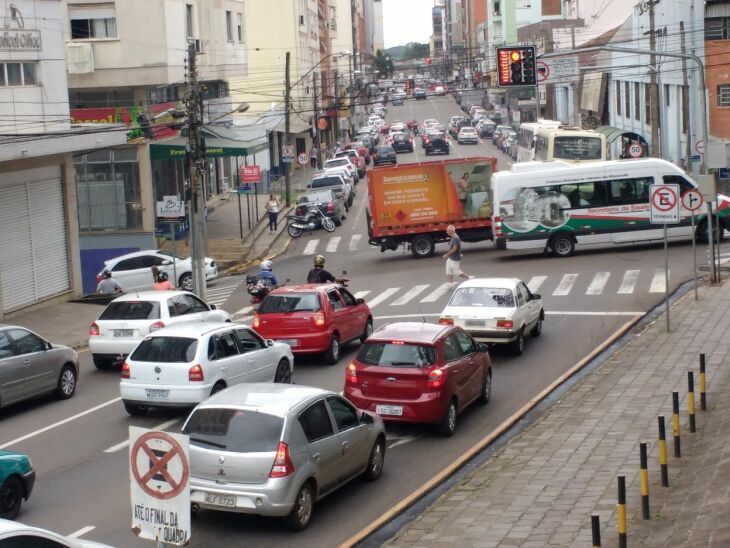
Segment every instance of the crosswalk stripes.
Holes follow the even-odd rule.
[[[447,282],[439,286],[434,290],[419,301],[422,303],[436,302],[454,286],[452,284]]]
[[[527,285],[531,292],[537,292],[542,284],[544,283],[548,276],[540,275],[542,276],[534,276],[528,281]]]
[[[424,285],[417,285],[412,288],[403,295],[390,304],[392,306],[397,306],[405,304],[409,302],[429,287],[429,283]]]
[[[362,290],[364,291],[359,291],[355,293],[354,292],[354,297],[357,298],[364,298],[369,294],[372,292],[369,290]]]
[[[338,237],[331,237],[326,247],[326,252],[331,253],[336,252],[338,247],[341,240],[341,237],[337,236]]]
[[[371,309],[389,298],[400,290],[400,287],[396,287],[394,288],[389,288],[385,290],[372,299],[371,298],[367,303]]]
[[[303,252],[303,255],[310,255],[314,254],[319,244],[319,239],[313,239],[309,241],[308,241]]]
[[[640,272],[640,270],[627,270],[624,274],[622,282],[617,292],[619,294],[629,294],[633,293],[637,283]]]
[[[586,291],[586,295],[600,295],[603,291],[610,277],[610,272],[597,272],[594,277],[590,283]]]
[[[302,255],[311,255],[316,253],[320,246],[322,240],[318,238],[314,238],[309,240],[302,251]],[[334,236],[326,240],[325,246],[326,252],[333,253],[337,251],[342,241],[342,236]],[[355,234],[351,236],[347,246],[348,251],[357,251],[362,243],[363,236],[360,234]]]
[[[552,294],[555,296],[565,296],[569,294],[574,284],[578,277],[578,274],[565,274],[562,278],[559,284]]]
[[[357,250],[358,246],[359,243],[362,237],[360,234],[356,234],[351,237],[348,247],[348,251],[353,251]]]
[[[214,282],[207,290],[207,303],[219,306],[226,302],[231,295],[238,289],[243,282],[243,278],[239,277],[234,277]]]
[[[665,272],[663,268],[656,268],[653,278],[651,282],[649,292],[652,293],[664,293],[666,289],[665,278]]]

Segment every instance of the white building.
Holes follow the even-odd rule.
[[[374,34],[373,47],[375,52],[385,49],[384,38],[384,26],[383,13],[382,0],[373,0],[374,4],[373,6],[374,12]]]

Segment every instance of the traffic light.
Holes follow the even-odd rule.
[[[536,85],[536,71],[535,46],[514,46],[512,47],[497,47],[497,53],[498,87],[528,86],[532,86]]]

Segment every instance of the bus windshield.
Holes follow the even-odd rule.
[[[602,160],[602,142],[600,137],[568,136],[554,136],[553,159],[580,160]]]

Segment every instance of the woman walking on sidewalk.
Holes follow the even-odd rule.
[[[281,203],[278,197],[273,193],[271,193],[265,207],[268,213],[269,221],[269,228],[270,232],[275,232],[278,228],[278,215],[281,208]]]

